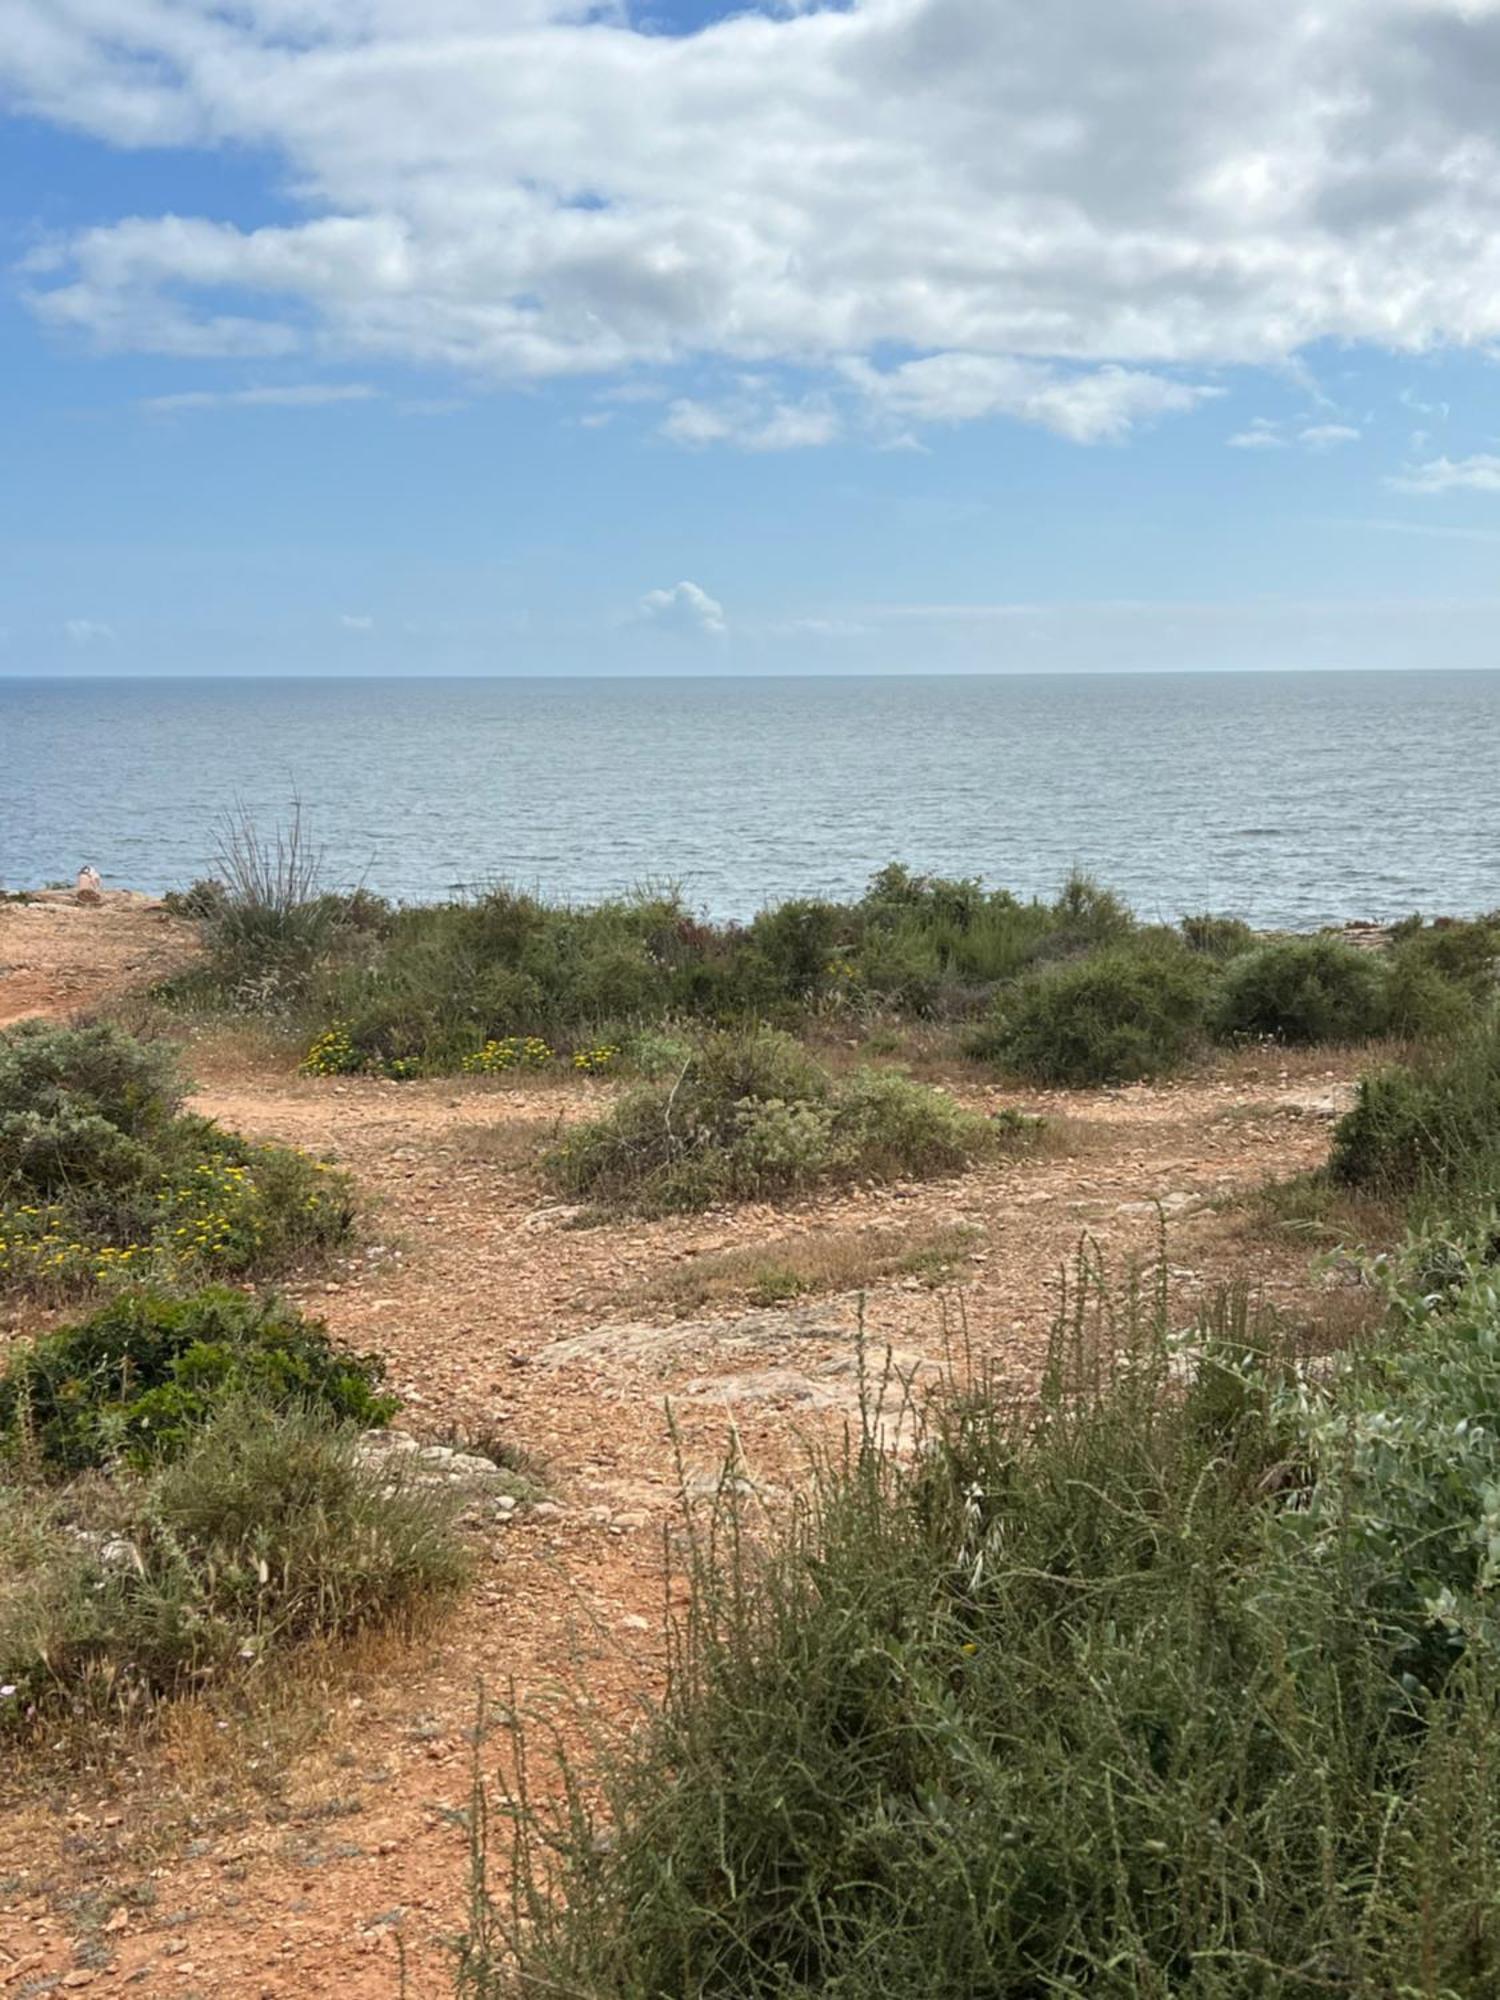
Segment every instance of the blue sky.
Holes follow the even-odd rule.
[[[694,0],[629,13],[524,0],[243,0],[11,0],[0,48],[0,422],[0,673],[797,672],[1496,665],[1500,614],[1500,159],[1490,132],[1500,73],[1500,9],[1483,0],[1330,0],[1319,6],[1153,0],[876,0],[721,15]]]

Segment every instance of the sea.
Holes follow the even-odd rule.
[[[245,812],[267,833],[298,803],[330,887],[366,886],[399,901],[442,898],[505,882],[560,900],[589,901],[671,881],[703,913],[730,920],[792,895],[852,896],[888,861],[1047,897],[1074,866],[1086,869],[1154,920],[1202,910],[1238,914],[1257,926],[1297,928],[1421,912],[1463,914],[1500,907],[1500,671],[1432,671],[777,678],[314,678],[0,679],[0,887],[40,887],[94,864],[108,885],[160,892],[210,872],[225,814]]]

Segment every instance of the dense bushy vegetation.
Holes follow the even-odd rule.
[[[1029,973],[1001,992],[992,1021],[969,1041],[971,1051],[1024,1078],[1045,1083],[1075,1085],[1115,1083],[1157,1075],[1175,1069],[1205,1037],[1205,1008],[1211,977],[1204,960],[1170,938],[1110,947],[1087,957]]]
[[[965,1111],[946,1095],[890,1072],[869,1070],[835,1080],[790,1035],[763,1030],[710,1035],[689,1051],[672,1081],[636,1087],[600,1119],[573,1128],[550,1157],[548,1168],[561,1191],[602,1205],[652,1213],[701,1208],[717,1202],[783,1195],[838,1181],[919,1178],[954,1172],[1003,1144],[1024,1144],[1031,1121],[986,1119]]]
[[[564,1065],[591,1072],[623,1066],[647,1073],[661,1034],[755,1024],[868,1027],[879,1022],[982,1023],[973,1046],[1036,1080],[1064,1083],[1122,1079],[1169,1070],[1209,1036],[1310,1041],[1459,1032],[1492,989],[1500,929],[1494,922],[1425,926],[1414,918],[1386,959],[1328,938],[1261,941],[1239,920],[1195,914],[1175,929],[1141,925],[1117,898],[1076,874],[1051,903],[887,866],[852,903],[800,898],[767,908],[746,925],[704,922],[670,889],[575,909],[501,887],[460,903],[393,909],[363,891],[342,898],[316,892],[299,831],[279,852],[243,830],[228,885],[197,884],[181,901],[203,921],[208,960],[169,989],[181,1004],[229,1005],[279,1017],[304,1038],[305,1066],[315,1073],[408,1077],[463,1069],[494,1074]]]
[[[222,1405],[252,1399],[272,1412],[298,1407],[366,1427],[387,1422],[395,1403],[378,1392],[383,1369],[377,1358],[336,1349],[322,1325],[283,1305],[219,1286],[177,1297],[145,1291],[124,1292],[85,1320],[11,1349],[0,1372],[0,1458],[51,1472],[71,1472],[124,1459],[139,1464],[180,1454]]]
[[[1362,1041],[1384,1030],[1388,1019],[1385,967],[1372,955],[1331,937],[1276,940],[1237,957],[1226,967],[1213,1007],[1215,1027],[1223,1035],[1273,1038],[1293,1044]]]
[[[196,1275],[268,1274],[341,1240],[351,1227],[350,1192],[344,1177],[290,1149],[253,1144],[181,1109],[184,1084],[167,1045],[140,1042],[112,1026],[64,1027],[36,1021],[0,1034],[0,1282],[58,1289],[119,1278],[189,1280]]]
[[[1352,1186],[1404,1197],[1425,1192],[1446,1205],[1470,1192],[1493,1200],[1500,1191],[1500,1021],[1492,1012],[1457,1042],[1425,1046],[1411,1062],[1382,1067],[1361,1080],[1356,1103],[1336,1129],[1331,1168],[1334,1179]]]
[[[1500,1734],[1493,1499],[1500,1477],[1500,1310],[1489,1265],[1460,1260],[1435,1294],[1428,1264],[1397,1288],[1386,1336],[1367,1353],[1321,1356],[1231,1298],[1179,1336],[1162,1286],[1106,1302],[1089,1272],[1058,1338],[1040,1406],[1008,1407],[995,1386],[936,1404],[919,1454],[897,1458],[873,1442],[832,1460],[769,1553],[752,1548],[731,1481],[691,1547],[693,1593],[661,1709],[559,1813],[515,1800],[514,1894],[480,1906],[459,1982],[467,1995],[902,2000],[1089,1994],[1104,2000],[1269,2000],[1329,1993],[1479,2000],[1500,1988],[1500,1799],[1491,1777]]]

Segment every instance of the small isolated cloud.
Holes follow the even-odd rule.
[[[140,407],[152,414],[169,414],[206,409],[236,407],[277,407],[302,408],[333,404],[370,401],[381,393],[368,383],[310,384],[255,387],[229,391],[188,391],[142,399]]]
[[[1391,478],[1387,483],[1396,490],[1415,494],[1434,495],[1464,490],[1500,493],[1500,455],[1482,453],[1455,460],[1444,455]]]
[[[339,623],[342,628],[351,632],[370,633],[375,629],[375,620],[372,615],[343,613],[339,618]]]
[[[70,643],[82,647],[115,642],[116,634],[112,626],[107,623],[87,618],[70,618],[64,622],[64,633]]]
[[[668,589],[657,589],[647,592],[639,601],[638,618],[663,629],[691,636],[702,636],[717,640],[728,636],[728,623],[724,607],[695,583],[685,580]]]
[[[1227,441],[1231,448],[1242,450],[1269,450],[1285,448],[1286,441],[1278,426],[1268,419],[1253,419],[1247,427],[1229,437]]]
[[[1358,427],[1334,421],[1303,425],[1299,428],[1292,428],[1275,419],[1255,418],[1245,428],[1229,437],[1228,444],[1233,449],[1256,451],[1285,449],[1294,444],[1312,452],[1322,452],[1359,439],[1362,433]]]
[[[831,443],[839,434],[839,419],[830,404],[823,398],[811,398],[795,403],[760,398],[749,394],[714,403],[682,398],[673,402],[660,428],[663,435],[680,444],[699,447],[723,442],[751,452],[773,452],[822,446]]]
[[[1298,433],[1298,441],[1311,450],[1321,451],[1359,440],[1362,434],[1359,428],[1341,423],[1325,423],[1306,427]]]

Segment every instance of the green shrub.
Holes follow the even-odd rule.
[[[138,1042],[114,1027],[70,1028],[25,1024],[0,1036],[0,1281],[61,1290],[118,1277],[176,1279],[209,1270],[221,1275],[269,1274],[347,1237],[353,1218],[347,1178],[289,1149],[253,1145],[179,1109],[184,1088],[173,1053],[163,1045]]]
[[[1439,1687],[1466,1648],[1478,1642],[1500,1660],[1500,1623],[1493,1606],[1500,1579],[1500,1289],[1492,1215],[1467,1232],[1409,1239],[1386,1276],[1394,1308],[1381,1344],[1332,1383],[1300,1380],[1280,1397],[1276,1418],[1294,1442],[1306,1484],[1304,1501],[1282,1519],[1296,1562],[1334,1568],[1393,1637],[1396,1670],[1428,1689]]]
[[[114,1186],[140,1176],[149,1160],[148,1143],[170,1124],[181,1102],[182,1088],[174,1052],[165,1045],[140,1042],[109,1025],[73,1028],[28,1021],[0,1035],[0,1201],[48,1199],[68,1187],[93,1183]]]
[[[1333,1177],[1343,1183],[1380,1192],[1411,1194],[1426,1190],[1492,1195],[1500,1162],[1500,1024],[1492,1015],[1453,1047],[1429,1049],[1410,1064],[1388,1066],[1361,1078],[1355,1104],[1335,1128],[1330,1166]]]
[[[384,1370],[377,1358],[335,1348],[322,1324],[274,1301],[258,1301],[232,1289],[216,1286],[179,1298],[143,1291],[123,1293],[88,1319],[11,1349],[0,1379],[0,1449],[56,1472],[70,1472],[123,1457],[135,1462],[178,1454],[223,1404],[252,1396],[268,1408],[315,1407],[332,1419],[372,1426],[389,1421],[395,1402],[377,1391]]]
[[[881,1180],[955,1172],[997,1144],[998,1128],[932,1090],[890,1073],[866,1073],[835,1083],[789,1035],[764,1030],[711,1036],[699,1045],[670,1084],[644,1085],[630,1092],[603,1118],[575,1127],[549,1157],[549,1171],[562,1192],[608,1206],[655,1212],[700,1208],[714,1203],[791,1194],[828,1182],[864,1178]]]
[[[459,1587],[467,1565],[454,1528],[454,1495],[408,1481],[398,1463],[367,1467],[359,1458],[354,1431],[331,1423],[326,1410],[298,1406],[277,1412],[258,1400],[224,1402],[175,1459],[144,1474],[62,1488],[55,1496],[0,1485],[0,1737],[71,1716],[86,1723],[145,1715],[156,1698],[225,1686],[275,1664],[309,1639],[346,1639],[372,1626],[411,1621]]]
[[[1179,926],[1183,939],[1191,950],[1216,960],[1228,960],[1256,947],[1256,934],[1248,924],[1237,918],[1202,913],[1183,917]]]
[[[1466,1395],[1487,1415],[1500,1395],[1494,1304],[1480,1310],[1490,1334],[1433,1324],[1428,1361],[1377,1379],[1355,1365],[1309,1398],[1294,1349],[1231,1298],[1182,1340],[1160,1286],[1108,1299],[1085,1268],[1074,1314],[1060,1325],[1039,1411],[983,1391],[945,1400],[929,1414],[921,1449],[899,1456],[878,1447],[878,1410],[855,1450],[830,1457],[768,1552],[755,1546],[730,1479],[687,1545],[692,1600],[677,1624],[662,1709],[549,1811],[538,1774],[506,1805],[513,1842],[497,1904],[479,1898],[458,1984],[469,2000],[584,1992],[594,2000],[911,2000],[1088,1994],[1092,2000],[1284,2000],[1328,1992],[1483,2000],[1500,1988],[1500,1797],[1490,1779],[1500,1742],[1500,1656],[1489,1643],[1446,1646],[1456,1620],[1469,1640],[1486,1631],[1500,1426],[1455,1423]],[[1460,1378],[1440,1388],[1446,1358],[1463,1350]],[[1383,1450],[1382,1411],[1398,1440]]]
[[[1500,925],[1492,919],[1440,922],[1425,926],[1415,919],[1396,928],[1388,961],[1388,1024],[1392,1033],[1412,1040],[1442,1040],[1458,1037],[1495,998],[1497,957],[1500,953]]]
[[[971,1052],[1023,1077],[1047,1084],[1077,1085],[1124,1082],[1168,1072],[1184,1061],[1202,1034],[1209,986],[1205,965],[1184,950],[1145,950],[1137,946],[1107,950],[1095,956],[1032,972],[1001,995],[993,1022],[970,1041]]]
[[[1360,1041],[1382,1032],[1388,1021],[1384,966],[1372,955],[1331,937],[1278,940],[1234,959],[1226,966],[1214,1010],[1214,1025],[1220,1036],[1270,1038],[1293,1044]]]

